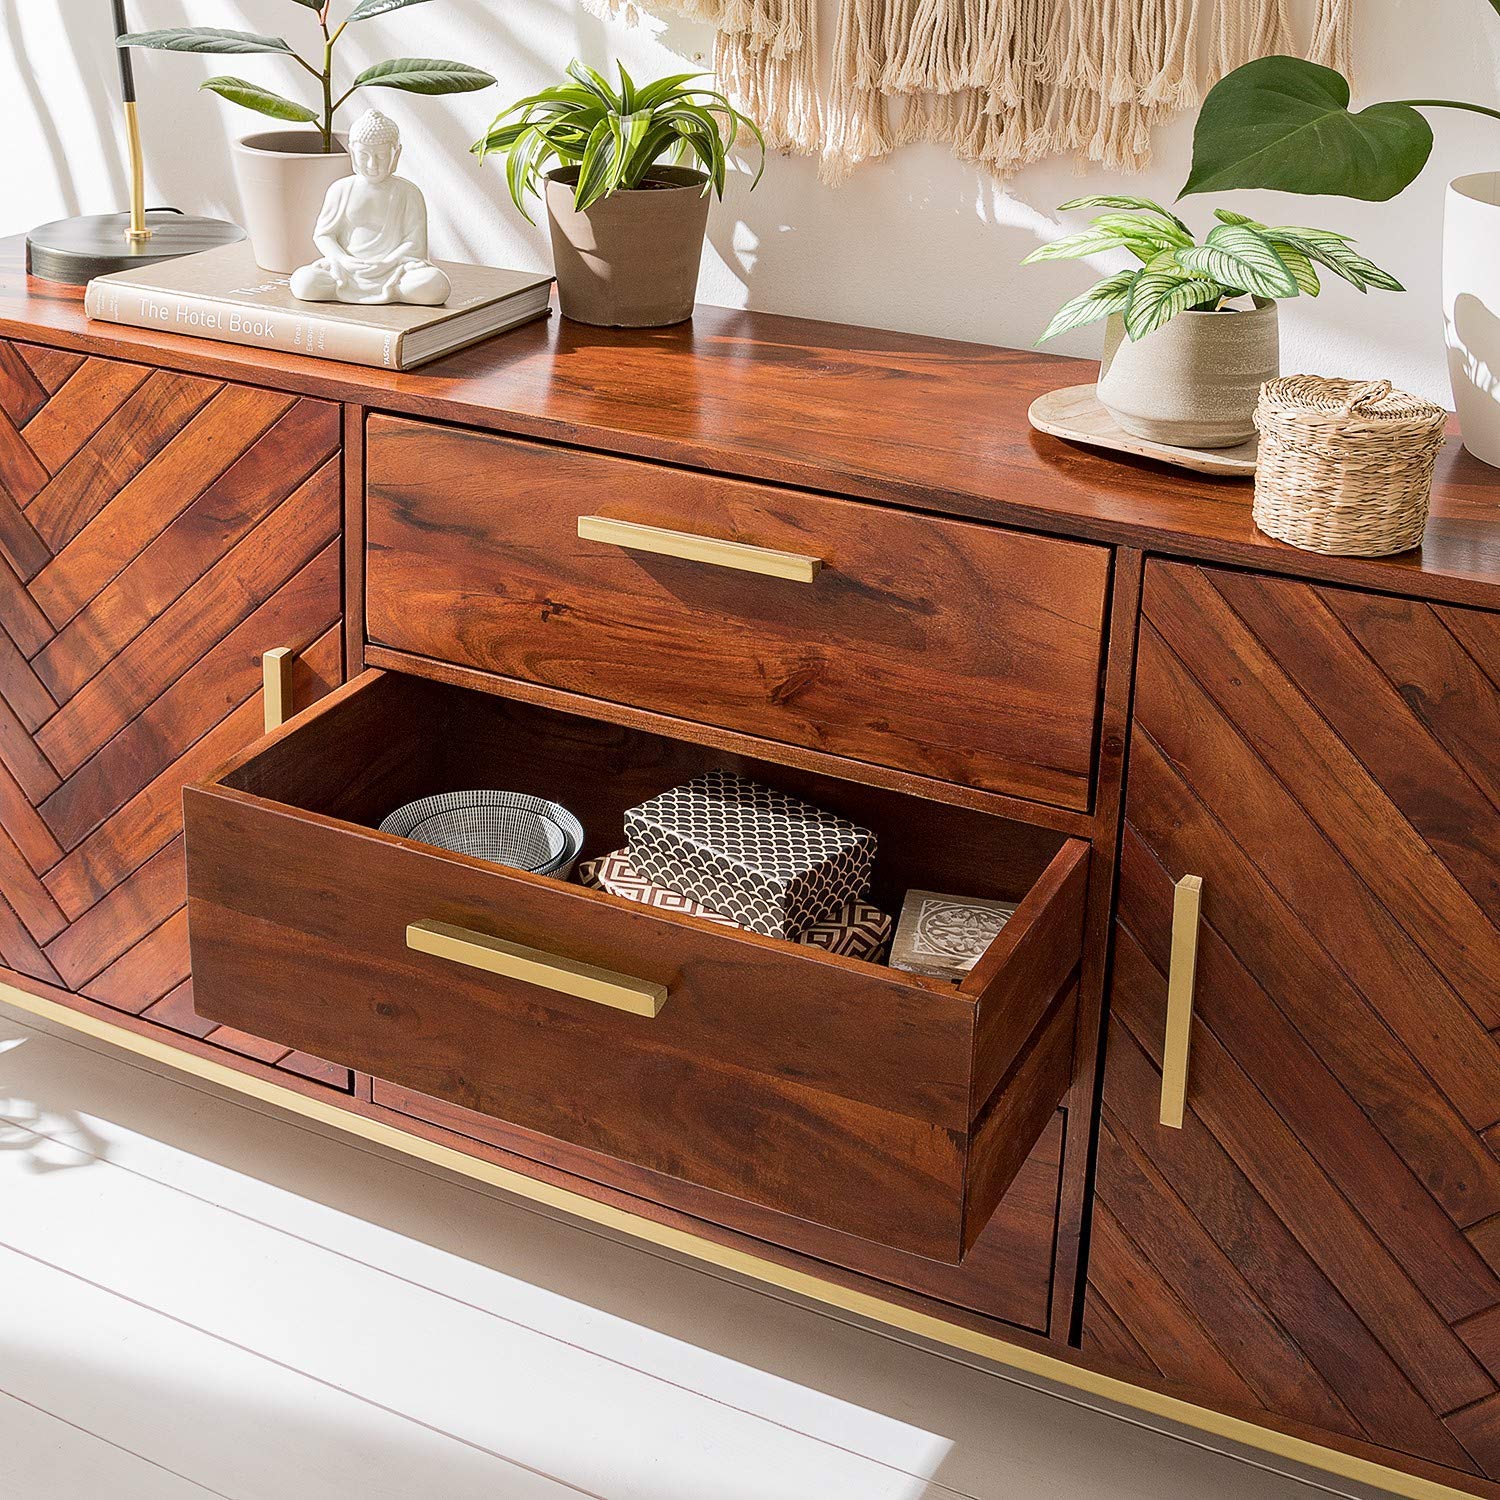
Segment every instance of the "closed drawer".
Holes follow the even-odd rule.
[[[1012,794],[1075,810],[1088,807],[1110,553],[1106,548],[391,417],[367,423],[368,630],[372,643],[988,791]],[[818,564],[809,581],[753,570],[800,567],[786,557]]]
[[[665,1221],[701,1234],[706,1225],[717,1225],[817,1263],[990,1317],[1045,1335],[1049,1326],[1056,1242],[1061,1218],[1061,1165],[1067,1111],[1059,1108],[1038,1139],[992,1216],[959,1264],[938,1262],[762,1209],[552,1141],[540,1141],[496,1120],[376,1078],[371,1085],[371,1102],[422,1124],[462,1136],[510,1156],[525,1154],[551,1168],[604,1187],[621,1207],[631,1208],[630,1199],[643,1200],[666,1212]]]
[[[267,739],[210,783],[186,791],[190,924],[197,1008],[204,1015],[530,1130],[710,1190],[938,1260],[956,1262],[979,1233],[1068,1088],[1088,846],[993,816],[728,756],[691,744],[398,674],[368,673]],[[625,808],[711,764],[726,764],[863,821],[883,834],[873,895],[891,908],[909,885],[1025,901],[962,988],[637,906],[616,897],[446,854],[372,830],[395,805],[439,791],[497,784],[558,799],[580,815],[592,853],[618,846]],[[585,964],[665,999],[630,1011],[583,997],[571,978]],[[531,951],[527,977],[507,977],[472,965],[495,940]]]

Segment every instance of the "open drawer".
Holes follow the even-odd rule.
[[[400,674],[368,672],[266,738],[185,798],[194,1001],[202,1014],[470,1109],[733,1197],[952,1264],[973,1243],[1063,1096],[1070,1080],[1088,846],[1054,832],[885,790],[728,755],[700,745]],[[490,785],[548,796],[570,806],[587,830],[586,856],[621,847],[624,810],[710,766],[728,766],[869,825],[881,838],[872,898],[893,912],[910,886],[1023,902],[962,987],[727,928],[384,835],[374,828],[397,805],[437,792]],[[523,978],[485,968],[496,943],[527,950]]]

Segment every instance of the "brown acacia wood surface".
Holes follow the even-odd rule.
[[[1146,560],[1138,551],[1117,548],[1113,568],[1096,772],[1097,789],[1084,920],[1084,956],[1079,978],[1079,1007],[1073,1080],[1068,1101],[1069,1119],[1089,1125],[1068,1132],[1062,1184],[1051,1332],[1054,1338],[1075,1343],[1083,1301],[1084,1242],[1092,1199],[1092,1157],[1097,1106],[1098,1069],[1103,1053],[1105,988],[1114,910],[1119,844],[1123,821],[1123,776],[1130,718],[1140,598]]]
[[[420,848],[367,830],[389,808],[441,785],[473,785],[468,766],[542,767],[548,793],[573,806],[602,846],[610,848],[640,779],[662,786],[655,740],[635,735],[616,751],[635,776],[610,775],[593,726],[572,742],[564,719],[417,680],[375,673],[340,691],[223,775],[224,786],[188,790],[189,876],[195,988],[202,1013],[496,1117],[700,1185],[905,1249],[954,1262],[978,1231],[1055,1110],[1070,1078],[1073,1006],[1061,1002],[1040,1018],[1030,1005],[988,1016],[987,1028],[1017,1030],[1012,1062],[984,1109],[1009,1123],[1005,1151],[991,1151],[965,1226],[975,1032],[987,995],[652,911],[604,895]],[[407,951],[407,923],[434,918],[668,986],[667,1008],[655,1019],[625,1014]],[[950,882],[987,851],[1001,864],[1009,826],[982,817],[992,843],[956,840],[945,872],[926,828],[908,858],[883,852],[878,892],[904,884],[908,867]],[[1016,920],[1052,934],[1064,976],[1078,966],[1082,916],[1043,867],[1034,915],[1024,902]],[[1035,860],[1035,829],[1014,830],[1022,860]],[[1053,845],[1070,872],[1080,861],[1078,844]],[[911,801],[881,792],[882,808]]]
[[[1500,1160],[1484,1139],[1500,1119],[1500,904],[1500,808],[1493,779],[1500,616],[1177,563],[1147,566],[1130,755],[1084,1350],[1194,1388],[1213,1403],[1257,1406],[1476,1475],[1499,1476]],[[1157,1124],[1173,882],[1189,872],[1205,880],[1186,1124],[1179,1132]]]
[[[1109,555],[1106,549],[419,422],[376,416],[367,422],[368,638],[380,645],[669,713],[942,779],[1085,810],[1089,800]],[[809,584],[581,539],[577,522],[587,514],[817,558],[824,564]]]
[[[409,373],[384,372],[86,320],[79,290],[27,279],[22,241],[0,241],[0,334],[128,360],[698,468],[1146,548],[1458,602],[1494,603],[1500,580],[1497,474],[1450,441],[1437,466],[1433,516],[1422,550],[1394,559],[1325,559],[1264,537],[1250,519],[1250,485],[1097,453],[1029,430],[1025,413],[1038,395],[1093,379],[1092,362],[863,328],[701,306],[691,321],[670,329],[640,331],[587,328],[554,316]],[[8,461],[0,436],[0,473]]]
[[[134,1014],[152,1011],[172,1031],[201,1029],[190,1008],[180,787],[260,735],[260,653],[278,644],[301,652],[293,683],[296,701],[308,702],[340,679],[339,422],[337,406],[257,387],[0,341],[0,964]]]
[[[656,1203],[661,1209],[736,1228],[763,1243],[774,1243],[889,1284],[1035,1332],[1045,1334],[1050,1314],[1052,1269],[1066,1113],[1058,1110],[1035,1143],[1000,1204],[960,1266],[948,1265],[783,1215],[530,1132],[433,1097],[375,1079],[371,1092],[374,1102],[480,1142],[524,1156]]]
[[[718,751],[720,760],[778,766],[780,773],[792,770],[846,786],[853,783],[899,791],[930,803],[966,808],[1033,826],[1039,831],[1048,830],[1087,839],[1096,832],[1096,816],[865,763],[846,760],[829,754],[602,699],[585,698],[542,685],[376,646],[365,648],[366,666],[422,677],[482,693],[503,695],[509,702],[532,704],[571,715],[587,714],[594,722],[667,735]]]

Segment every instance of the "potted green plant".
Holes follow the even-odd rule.
[[[1349,80],[1336,71],[1287,56],[1257,59],[1225,76],[1206,97],[1196,125],[1192,169],[1183,195],[1229,188],[1265,188],[1383,202],[1403,191],[1425,168],[1433,147],[1433,133],[1422,109],[1459,110],[1500,120],[1500,109],[1459,99],[1417,99],[1383,102],[1353,112]],[[1484,171],[1458,177],[1448,185],[1444,229],[1443,294],[1449,374],[1466,446],[1486,463],[1500,467],[1500,258],[1494,249],[1500,238],[1500,171]],[[1500,0],[1488,1],[1500,13]]]
[[[1216,226],[1199,242],[1183,219],[1151,199],[1106,194],[1073,200],[1061,209],[1108,208],[1087,229],[1038,248],[1024,263],[1082,258],[1117,249],[1128,250],[1139,264],[1104,278],[1060,308],[1038,341],[1107,319],[1098,400],[1126,432],[1151,440],[1200,449],[1234,446],[1250,439],[1260,385],[1280,374],[1277,300],[1320,293],[1319,265],[1364,292],[1371,287],[1401,291],[1400,283],[1352,249],[1349,237],[1329,231],[1293,226],[1268,226],[1235,211],[1215,210]]]
[[[638,87],[621,65],[618,88],[576,60],[567,67],[568,81],[521,99],[497,116],[488,133],[471,148],[481,158],[503,156],[509,196],[528,221],[527,196],[540,193],[546,203],[562,314],[575,321],[604,326],[649,327],[681,322],[692,314],[711,193],[723,198],[731,147],[742,130],[758,144],[761,160],[751,188],[764,170],[765,143],[758,127],[695,74],[674,75]]]
[[[347,26],[419,3],[424,0],[359,0],[339,23],[332,19],[333,0],[294,0],[314,14],[321,36],[318,62],[310,61],[280,37],[214,27],[189,27],[131,33],[121,37],[118,45],[185,53],[278,56],[302,70],[317,82],[316,108],[239,77],[216,75],[200,86],[258,114],[305,128],[257,132],[235,143],[235,165],[249,233],[259,266],[272,272],[288,272],[316,257],[310,235],[328,187],[351,172],[350,160],[335,130],[335,113],[359,88],[380,87],[427,95],[467,92],[488,87],[496,81],[492,75],[468,64],[432,58],[397,58],[367,67],[340,92],[334,82],[334,53]]]

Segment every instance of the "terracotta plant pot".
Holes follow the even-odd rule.
[[[1276,302],[1257,298],[1253,309],[1217,312],[1184,312],[1136,343],[1128,340],[1120,316],[1108,319],[1097,398],[1123,430],[1138,437],[1192,449],[1226,448],[1246,442],[1255,435],[1254,414],[1261,385],[1280,374],[1279,328]]]
[[[562,316],[596,326],[657,327],[684,321],[692,315],[709,207],[704,174],[689,168],[666,166],[653,168],[646,187],[610,194],[580,214],[572,207],[577,168],[559,169],[546,175],[545,193]]]
[[[234,146],[235,169],[243,203],[244,223],[260,268],[284,275],[318,258],[311,236],[329,186],[354,170],[343,139],[337,136],[335,152],[322,152],[320,132],[308,130],[282,130],[249,135]]]

